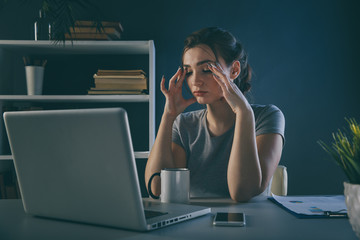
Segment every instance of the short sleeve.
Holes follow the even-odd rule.
[[[253,108],[255,117],[256,132],[256,136],[269,133],[276,133],[281,135],[285,143],[285,118],[281,110],[277,107],[273,105],[265,105],[267,106],[257,107]]]
[[[184,148],[184,145],[181,138],[180,128],[181,118],[180,120],[181,116],[181,113],[176,119],[174,122],[172,130],[172,142],[173,142],[179,145]]]

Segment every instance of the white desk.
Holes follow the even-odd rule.
[[[111,228],[55,220],[51,220],[29,216],[25,214],[20,200],[0,200],[0,240],[7,240],[25,239],[29,240],[34,239],[40,240],[45,239],[49,239],[53,240],[58,239],[64,240],[79,239],[99,239],[103,240],[108,239],[152,239],[156,240],[171,239],[180,239],[184,240],[193,239],[215,239],[219,240],[232,239],[283,239],[290,240],[299,239],[303,240],[312,239],[347,239],[345,240],[357,239],[350,225],[348,219],[299,219],[264,198],[259,197],[247,203],[235,203],[227,199],[195,200],[191,202],[198,204],[212,207],[212,212],[223,211],[230,211],[245,212],[247,219],[247,227],[214,227],[212,224],[213,215],[210,214],[199,218],[160,229],[145,233],[135,232]]]

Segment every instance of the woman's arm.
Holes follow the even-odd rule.
[[[229,161],[228,170],[228,185],[230,194],[233,200],[242,202],[250,200],[253,197],[263,192],[267,187],[281,158],[283,140],[279,134],[265,134],[255,137],[255,124],[252,113],[248,113],[249,116],[241,116],[236,118],[234,138]]]
[[[234,138],[229,160],[227,177],[229,190],[231,198],[236,201],[247,201],[265,190],[280,160],[282,149],[282,137],[277,134],[267,134],[256,137],[255,132],[255,119],[254,114],[250,105],[247,101],[245,97],[233,81],[228,79],[225,73],[222,71],[221,66],[210,65],[209,67],[215,75],[214,78],[219,84],[223,91],[224,97],[236,116],[234,134]]]
[[[257,148],[255,132],[255,122],[253,113],[251,109],[248,109],[236,115],[234,135],[228,166],[227,178],[230,195],[233,200],[240,201],[248,201],[253,196],[257,195],[261,186],[262,174]]]
[[[267,188],[274,173],[280,161],[282,153],[283,145],[283,139],[280,134],[272,133],[268,133],[270,134],[265,134],[257,136],[257,141],[256,139],[257,144],[258,152],[262,174],[262,180],[260,192],[261,194]]]
[[[180,67],[175,75],[170,80],[168,89],[165,88],[165,80],[163,76],[161,83],[161,90],[166,97],[166,101],[163,114],[156,139],[151,151],[146,165],[145,174],[145,183],[148,188],[148,182],[151,176],[156,172],[160,172],[164,168],[186,167],[186,157],[184,149],[178,145],[172,142],[172,126],[177,116],[186,109],[186,107],[195,102],[194,98],[185,100],[182,96],[182,85],[185,78],[185,72]],[[154,179],[152,185],[152,192],[156,195],[160,195],[160,184],[159,179]]]

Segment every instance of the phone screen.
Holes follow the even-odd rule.
[[[235,226],[244,226],[245,224],[245,217],[244,213],[233,213],[217,212],[214,221],[214,225],[221,225],[226,226],[224,225]]]

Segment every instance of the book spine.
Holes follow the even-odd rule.
[[[110,84],[95,83],[95,88],[98,89],[108,89],[125,90],[138,90],[147,89],[147,85],[145,84]]]
[[[115,28],[111,27],[106,27],[99,29],[95,27],[73,27],[75,28],[70,28],[70,33],[73,34],[90,33],[98,33],[115,34],[120,34]]]

